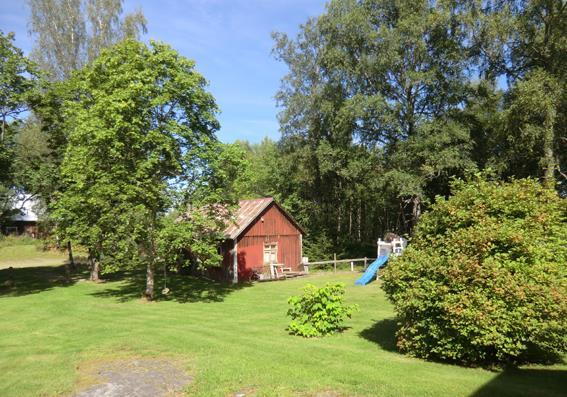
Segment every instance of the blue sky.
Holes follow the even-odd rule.
[[[124,7],[127,12],[141,7],[148,21],[148,33],[143,40],[156,39],[169,43],[183,55],[196,60],[197,68],[210,82],[210,90],[214,95],[221,110],[219,117],[221,128],[218,135],[222,141],[231,142],[237,139],[246,139],[252,142],[259,142],[265,135],[277,140],[280,136],[274,96],[280,84],[280,79],[286,72],[286,67],[275,60],[271,54],[272,44],[271,31],[281,31],[294,36],[297,32],[300,24],[306,21],[308,17],[319,15],[324,9],[325,0],[125,0]],[[29,10],[23,0],[0,0],[0,29],[6,32],[12,31],[16,33],[16,45],[29,54],[33,43],[27,32],[27,22]]]

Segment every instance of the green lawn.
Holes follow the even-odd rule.
[[[141,356],[163,356],[182,362],[194,379],[186,393],[196,396],[229,396],[240,390],[247,390],[258,396],[314,396],[324,391],[330,395],[353,396],[565,396],[567,389],[567,366],[534,367],[498,372],[428,362],[399,354],[394,347],[395,325],[392,308],[376,282],[362,288],[353,286],[356,274],[324,274],[296,280],[248,285],[231,288],[186,277],[171,279],[172,294],[168,300],[147,304],[138,299],[142,288],[139,280],[132,279],[95,284],[78,279],[64,285],[63,268],[44,266],[0,270],[0,396],[39,396],[68,395],[76,388],[82,370],[95,360]],[[348,324],[350,328],[341,334],[321,339],[308,340],[286,334],[286,299],[290,295],[299,293],[305,282],[322,284],[328,281],[341,281],[347,284],[347,301],[360,304],[360,310]],[[3,285],[8,276],[15,282],[11,288]]]
[[[0,269],[11,267],[27,267],[62,264],[67,257],[66,253],[55,250],[51,251],[44,251],[42,241],[29,238],[13,237],[0,238]]]

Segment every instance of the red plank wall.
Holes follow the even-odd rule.
[[[211,267],[207,268],[207,272],[208,276],[216,280],[223,281],[232,281],[232,271],[233,267],[232,250],[234,246],[234,241],[229,239],[224,241],[220,246],[220,250],[223,257],[221,266],[217,267]]]
[[[277,255],[278,263],[282,263],[298,271],[301,260],[301,232],[276,205],[272,203],[241,235],[237,240],[239,280],[244,280],[250,277],[253,269],[263,270],[263,259],[264,243],[272,243],[277,242],[278,246],[278,253]]]

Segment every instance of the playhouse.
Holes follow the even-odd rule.
[[[401,255],[407,245],[407,240],[401,237],[397,237],[390,240],[386,240],[378,239],[377,244],[377,257],[385,255],[389,255],[391,254],[397,256]]]
[[[354,283],[357,285],[366,285],[372,281],[373,279],[378,277],[378,270],[384,266],[385,266],[388,260],[391,255],[398,256],[402,254],[407,245],[407,240],[404,238],[396,236],[396,237],[384,240],[378,239],[377,244],[377,259],[372,263],[370,265],[359,279]]]

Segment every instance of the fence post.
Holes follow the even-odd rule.
[[[334,270],[335,274],[337,270],[337,262],[336,253],[334,253]]]
[[[367,265],[367,257],[364,257],[364,268],[366,271]]]
[[[354,261],[351,261],[351,272],[354,272]]]

